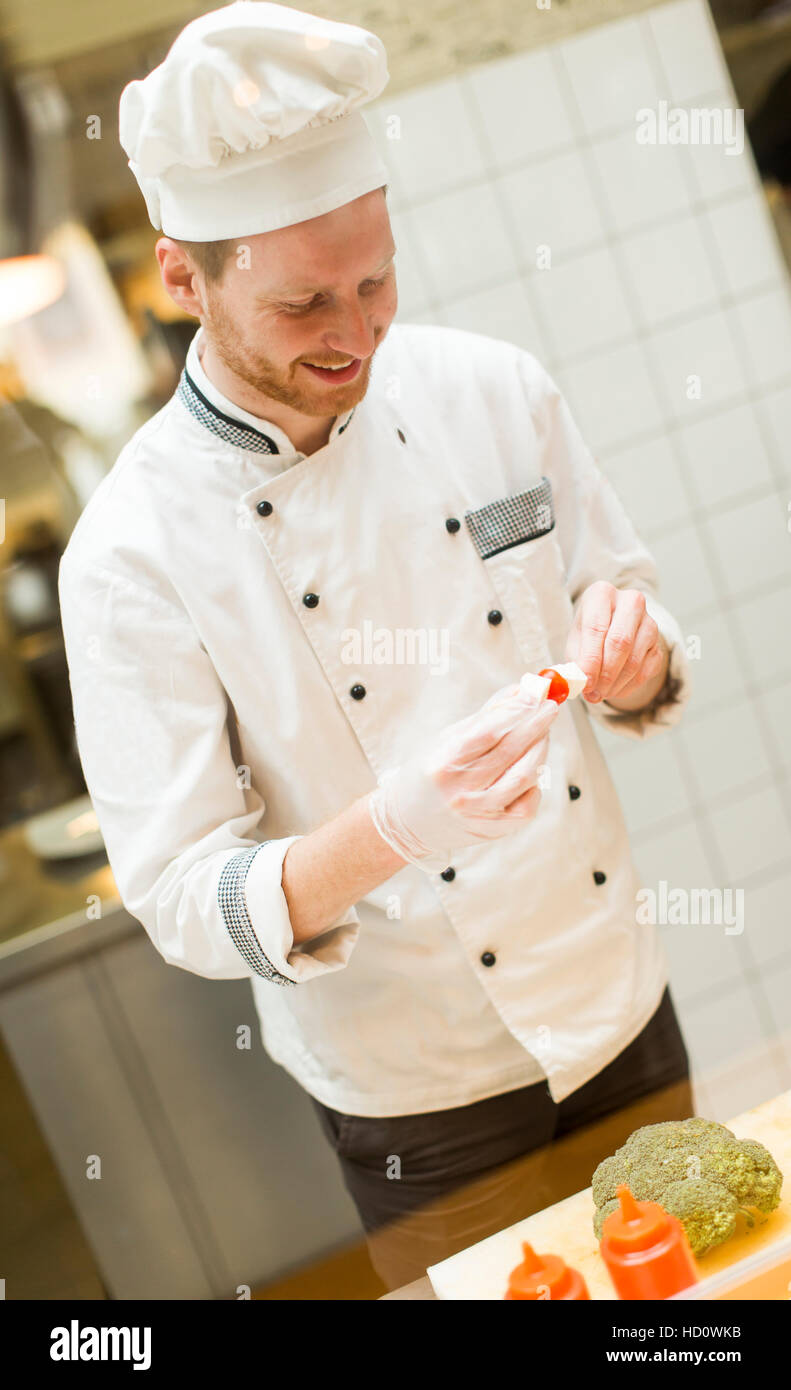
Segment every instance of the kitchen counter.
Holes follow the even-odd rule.
[[[0,832],[0,990],[8,987],[35,968],[46,967],[88,947],[94,949],[112,939],[141,931],[140,925],[123,908],[104,849],[80,858],[45,861],[39,858],[27,843],[23,821]]]
[[[65,929],[63,924],[75,917],[85,916],[89,899],[101,903],[102,915],[107,908],[121,904],[105,851],[74,858],[46,861],[39,858],[27,843],[24,821],[0,831],[0,953],[5,954],[30,932],[39,932],[43,929]]]
[[[31,1150],[48,1150],[95,1265],[92,1284],[77,1281],[75,1240],[60,1248],[61,1262],[43,1273],[23,1239],[5,1249],[5,1297],[12,1300],[42,1289],[58,1297],[105,1295],[113,1299],[230,1299],[242,1284],[255,1289],[359,1239],[359,1221],[342,1184],[334,1154],[321,1138],[312,1104],[288,1074],[269,1059],[257,1040],[258,1024],[248,979],[214,981],[168,965],[121,902],[104,850],[78,858],[43,861],[29,848],[21,822],[0,832],[0,1028],[8,1062],[39,1132],[25,1147],[16,1129],[10,1159],[27,1177]],[[53,1209],[40,1213],[41,1187],[29,1182],[17,1197],[30,1205],[31,1223],[53,1219]],[[109,1181],[86,1182],[86,1155],[100,1155]],[[235,1045],[240,1025],[249,1027],[253,1045],[243,1052]],[[39,1258],[53,1258],[46,1242]]]
[[[561,1254],[585,1277],[592,1299],[614,1300],[616,1296],[600,1256],[592,1228],[593,1202],[589,1186],[446,1259],[431,1271],[444,1298],[479,1301],[501,1299],[509,1269],[520,1262],[521,1240],[530,1240],[535,1249]],[[791,1232],[791,1092],[786,1092],[724,1123],[740,1138],[753,1138],[766,1145],[785,1175],[781,1205],[771,1214],[758,1218],[752,1230],[742,1222],[736,1233],[697,1262],[700,1279],[715,1275],[750,1256],[788,1243]],[[383,1296],[383,1300],[430,1300],[438,1298],[428,1274]],[[585,1131],[579,1133],[578,1142],[585,1146]],[[599,1151],[604,1133],[602,1129],[596,1147]]]

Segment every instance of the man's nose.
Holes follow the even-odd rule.
[[[371,355],[376,343],[376,314],[373,308],[351,303],[340,306],[334,326],[324,335],[328,349],[357,358],[365,358]]]

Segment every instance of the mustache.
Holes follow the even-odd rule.
[[[344,361],[339,362],[337,361],[324,363],[311,359],[300,359],[303,364],[313,365],[324,368],[328,368],[348,366],[354,361],[359,361],[364,362],[369,360],[370,354],[369,356],[358,359],[357,357],[348,358]]]

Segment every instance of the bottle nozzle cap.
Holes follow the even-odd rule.
[[[668,1215],[658,1203],[650,1201],[637,1201],[627,1185],[621,1183],[615,1191],[620,1205],[608,1216],[603,1225],[602,1232],[614,1249],[622,1251],[635,1250],[644,1250],[661,1240],[666,1235],[669,1224]]]

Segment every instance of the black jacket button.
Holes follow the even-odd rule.
[[[452,534],[458,532],[460,528],[460,523],[458,519],[453,517],[447,519],[445,523],[447,531]]]
[[[309,608],[315,608],[319,602],[319,595],[315,593],[310,592],[303,595],[303,604]]]
[[[455,869],[450,865],[446,870],[442,871],[440,875],[445,881],[452,882],[456,875]]]
[[[599,885],[603,884],[606,880],[606,874],[602,871],[596,869],[593,873],[593,877],[596,884]]]
[[[495,964],[496,958],[494,954],[490,951],[486,951],[481,956],[481,961],[484,966],[490,967]]]
[[[488,613],[487,618],[488,622],[492,625],[498,625],[502,620],[502,614],[500,610],[492,610]]]
[[[273,510],[273,506],[270,501],[262,500],[257,505],[257,512],[263,516],[267,516],[271,514]]]
[[[356,700],[361,700],[366,695],[366,688],[361,684],[356,684],[351,687],[350,692],[351,696]]]
[[[581,794],[580,788],[575,785],[569,785],[568,790],[570,799],[575,800],[579,798]]]
[[[405,436],[403,432],[400,428],[397,428],[397,434],[401,442],[405,445],[406,441]]]

